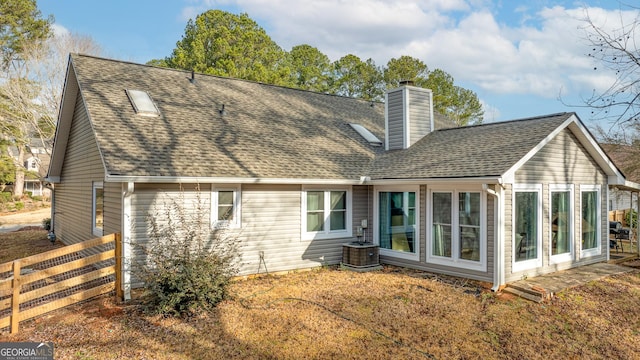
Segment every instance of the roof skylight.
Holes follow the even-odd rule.
[[[137,114],[149,116],[158,116],[160,113],[158,109],[148,93],[146,91],[138,90],[133,90],[127,89],[126,92]]]
[[[382,141],[376,137],[376,136],[363,126],[358,124],[350,123],[349,125],[361,136],[372,145],[375,146],[380,146],[382,145]]]

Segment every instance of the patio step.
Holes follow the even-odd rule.
[[[526,284],[511,283],[507,285],[507,287],[502,291],[522,298],[532,301],[540,303],[551,298],[552,294],[548,293],[545,289],[537,287],[536,286],[532,287]]]

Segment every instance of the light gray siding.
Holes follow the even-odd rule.
[[[569,129],[565,129],[518,170],[515,175],[515,182],[521,184],[542,184],[542,267],[537,269],[519,272],[512,271],[513,252],[512,245],[512,208],[513,190],[510,185],[505,188],[505,275],[507,282],[518,280],[524,276],[532,276],[549,273],[568,268],[607,260],[608,234],[607,190],[608,186],[606,175]],[[550,184],[573,184],[573,250],[574,256],[573,261],[557,264],[550,264],[550,199]],[[580,227],[582,223],[580,185],[600,185],[601,219],[600,227],[601,241],[600,247],[601,255],[582,258],[580,250],[581,240]]]
[[[432,92],[426,89],[410,88],[409,93],[409,120],[410,124],[409,127],[410,131],[409,138],[409,142],[408,146],[410,146],[421,139],[431,131],[431,100]]]
[[[241,243],[241,275],[292,270],[340,263],[342,254],[342,244],[356,239],[348,238],[313,240],[301,240],[301,185],[265,185],[247,184],[241,186],[241,228],[227,230],[228,234]],[[192,189],[180,190],[177,185],[163,184],[136,184],[135,190],[132,196],[132,214],[135,220],[132,235],[133,243],[144,244],[147,240],[148,223],[146,219],[148,214],[156,214],[162,218],[165,205],[177,199],[186,203],[197,201],[197,192]],[[361,204],[366,203],[367,186],[353,187],[354,219],[354,228],[366,214],[367,210]],[[200,199],[204,202],[209,217],[210,185],[200,185]],[[136,256],[142,255],[137,251]]]
[[[58,238],[67,245],[91,239],[95,237],[92,232],[92,205],[93,183],[103,181],[104,177],[104,169],[94,136],[82,98],[78,96],[76,101],[74,114],[66,150],[60,184],[55,184],[55,215],[54,230]],[[114,189],[108,186],[105,190],[105,198],[109,201],[105,202],[105,214],[119,214],[118,206],[115,194],[106,192]],[[109,226],[110,230],[119,228],[116,223],[105,217],[105,221]]]
[[[404,118],[404,101],[403,97],[404,95],[402,90],[391,92],[389,92],[387,98],[388,107],[387,110],[387,134],[389,150],[400,149],[404,148],[404,133],[405,129]]]
[[[419,230],[420,238],[420,261],[415,261],[389,256],[381,256],[380,258],[382,263],[386,264],[411,268],[438,273],[484,281],[492,281],[493,277],[495,232],[494,227],[494,221],[495,217],[494,210],[494,200],[492,196],[487,196],[486,211],[488,213],[486,227],[487,264],[486,271],[478,271],[465,269],[456,267],[430,263],[426,261],[427,232],[432,231],[427,226],[428,206],[427,199],[428,187],[421,184],[419,197],[420,201],[420,226]]]

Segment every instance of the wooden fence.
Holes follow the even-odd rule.
[[[631,211],[631,209],[626,209],[624,210],[617,210],[609,211],[609,221],[616,221],[621,223],[623,227],[629,227],[629,224],[627,224],[626,219],[625,221],[627,213]]]
[[[121,279],[121,253],[121,234],[116,233],[17,260],[0,265],[0,330],[9,327],[12,334],[18,332],[20,322],[30,319],[51,311],[77,303],[115,290],[116,297],[122,300]]]

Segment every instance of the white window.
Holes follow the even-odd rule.
[[[484,192],[474,189],[441,189],[437,188],[430,189],[428,201],[430,213],[427,221],[429,225],[427,249],[427,262],[443,265],[452,266],[473,270],[486,271],[486,196]]]
[[[550,200],[549,223],[551,224],[550,229],[550,263],[557,263],[571,261],[573,258],[573,206],[574,202],[573,197],[573,184],[563,185],[550,184]]]
[[[412,260],[419,260],[420,239],[419,232],[419,186],[378,186],[375,190],[374,201],[375,221],[374,242],[380,246],[380,254]]]
[[[596,256],[601,254],[601,202],[600,185],[580,185],[580,195],[581,217],[580,223],[581,241],[581,256],[585,257],[592,256]]]
[[[323,239],[348,237],[352,237],[352,228],[351,223],[352,219],[351,188],[336,188],[326,189],[310,187],[304,187],[301,196],[301,235],[303,240]]]
[[[98,236],[103,236],[104,207],[104,190],[102,182],[94,182],[92,188],[92,231],[93,235]]]
[[[514,272],[526,270],[542,266],[542,186],[539,184],[515,184],[513,188],[512,230],[512,250],[513,248],[512,268]]]
[[[235,185],[215,186],[215,184],[212,188],[211,203],[211,222],[214,228],[220,228],[225,227],[232,228],[237,228],[241,226],[241,189],[240,185]]]

